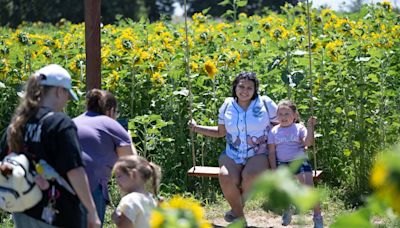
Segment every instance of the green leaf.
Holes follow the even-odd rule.
[[[342,113],[343,109],[340,107],[336,107],[335,110],[335,112],[339,114]]]
[[[382,59],[384,57],[384,53],[383,49],[373,48],[372,48],[368,50],[368,54],[370,54],[372,58],[373,57],[378,58],[378,59]]]
[[[379,82],[379,79],[376,74],[369,74],[368,77],[372,82],[377,83]]]
[[[5,84],[1,82],[0,83],[0,88],[6,88]]]
[[[272,172],[267,172],[258,177],[254,184],[250,197],[253,197],[260,194],[264,196],[267,202],[264,206],[264,208],[277,213],[281,213],[283,209],[289,208],[287,207],[292,204],[302,212],[312,208],[318,201],[321,195],[319,191],[306,185],[302,185],[293,179],[293,172],[289,170],[297,167],[295,163],[293,167],[291,164],[290,169],[287,167],[279,167],[276,171]]]
[[[358,149],[360,149],[360,147],[361,145],[359,141],[353,141],[353,145]]]
[[[229,16],[234,15],[234,11],[232,10],[227,10],[224,14],[224,16]]]
[[[349,116],[355,116],[356,114],[356,112],[354,111],[350,111],[346,114]]]
[[[374,122],[371,118],[367,118],[365,119],[366,121],[367,122],[371,124],[375,123]]]
[[[247,5],[247,0],[239,0],[241,1],[237,1],[236,4],[238,7],[243,7]]]
[[[229,4],[231,4],[230,0],[225,0],[219,3],[218,4],[218,5],[225,6]]]
[[[157,135],[161,132],[156,128],[150,128],[152,129],[148,129],[147,132],[149,134],[156,134]]]
[[[205,15],[208,13],[211,8],[212,7],[208,7],[208,8],[202,10],[202,14]]]
[[[350,214],[346,214],[341,216],[337,219],[335,223],[330,226],[332,228],[353,228],[360,227],[367,228],[371,228],[375,227],[371,224],[370,219],[370,212],[366,209],[364,208]]]
[[[235,221],[235,222],[228,225],[227,228],[240,228],[245,227],[245,220],[241,219],[237,221]]]
[[[352,152],[350,152],[352,151],[348,149],[344,149],[343,152],[344,155],[348,157],[350,156]]]
[[[327,83],[327,87],[336,86],[337,85],[336,81],[331,81]]]
[[[299,109],[297,110],[305,110],[309,108],[309,106],[304,104],[300,104],[300,106],[299,104],[297,108]]]
[[[155,121],[161,119],[161,116],[159,115],[153,114],[151,115],[150,115],[148,119],[149,121],[150,122]]]

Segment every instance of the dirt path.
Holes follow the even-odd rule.
[[[288,226],[281,226],[281,216],[271,213],[267,213],[262,210],[253,210],[251,211],[246,211],[247,227],[258,228],[276,228],[283,227],[287,228],[308,227],[313,227],[312,215],[311,212],[305,215],[293,215],[292,223]],[[209,221],[212,222],[213,226],[217,228],[222,227],[226,227],[229,223],[225,222],[223,218],[223,213],[217,212],[207,211],[207,214],[212,213],[210,216],[207,216]]]

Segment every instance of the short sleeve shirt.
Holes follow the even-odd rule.
[[[276,153],[277,161],[282,162],[287,162],[303,158],[305,157],[304,144],[303,142],[307,134],[307,129],[303,124],[295,123],[287,127],[281,127],[278,125],[273,127],[269,134],[268,139],[268,144],[275,144],[276,148]]]
[[[123,197],[120,202],[116,210],[117,215],[124,214],[132,223],[134,227],[146,228],[150,227],[149,225],[150,217],[152,209],[156,207],[156,202],[150,193],[145,194],[134,192],[132,192]]]
[[[70,118],[63,113],[59,112],[55,112],[43,120],[40,128],[36,128],[40,118],[51,111],[48,107],[41,107],[35,116],[34,116],[26,123],[24,134],[25,138],[29,133],[35,139],[27,144],[27,152],[32,155],[35,162],[44,159],[51,166],[69,183],[67,173],[72,170],[84,166],[81,156],[81,152],[76,131],[76,127]],[[55,206],[59,212],[56,216],[53,225],[61,227],[80,227],[81,224],[82,212],[80,208],[80,199],[75,195],[73,195],[55,181],[50,182],[55,187],[58,197]],[[41,214],[44,207],[48,205],[48,200],[49,190],[45,190],[41,201],[34,207],[23,212],[31,217],[41,220]],[[7,154],[8,150],[6,141],[6,137],[2,137],[1,147],[0,149],[2,158]]]
[[[74,123],[77,125],[79,141],[81,145],[83,154],[83,159],[86,164],[85,170],[87,173],[91,190],[93,192],[97,186],[101,185],[104,196],[106,200],[109,200],[107,184],[111,176],[112,169],[118,157],[116,151],[116,147],[131,146],[131,138],[127,131],[116,121],[110,117],[92,112],[86,112],[81,115],[73,119]]]
[[[224,125],[226,129],[226,146],[225,153],[237,163],[243,163],[244,160],[257,154],[267,153],[267,141],[268,133],[271,127],[271,123],[276,117],[277,105],[267,96],[257,96],[250,104],[246,111],[241,108],[234,98],[230,97],[226,99],[219,110],[218,123]]]

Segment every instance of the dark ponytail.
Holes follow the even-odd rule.
[[[103,93],[101,90],[97,89],[93,89],[89,91],[88,92],[86,96],[87,105],[87,109],[88,111],[98,113],[103,115],[105,114],[104,110],[103,106],[104,107]]]
[[[86,96],[87,104],[87,109],[88,111],[97,113],[103,115],[105,115],[107,111],[111,110],[112,109],[116,110],[117,106],[117,101],[113,94],[110,92],[102,90],[97,89],[93,89],[88,92]]]

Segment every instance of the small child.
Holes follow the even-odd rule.
[[[314,186],[311,165],[307,157],[305,151],[305,147],[309,147],[312,143],[314,139],[314,127],[316,123],[316,117],[310,117],[307,124],[307,128],[302,124],[299,123],[299,114],[295,105],[290,100],[284,100],[278,103],[277,115],[279,124],[273,127],[268,136],[269,152],[269,157],[271,169],[276,169],[276,166],[284,165],[288,165],[292,162],[298,160],[304,161],[296,173],[296,176],[301,183],[311,186]],[[313,219],[315,228],[323,228],[323,221],[319,204],[314,207],[314,215]],[[290,224],[293,211],[294,209],[290,208],[284,212],[282,218],[282,225],[286,226]]]
[[[153,194],[156,196],[161,176],[161,170],[159,166],[151,162],[149,162],[143,157],[136,155],[131,156],[124,156],[118,159],[114,166],[113,170],[115,174],[117,184],[124,195],[116,209],[112,215],[112,219],[117,226],[118,227],[126,227],[145,228],[149,227],[150,214],[152,209],[158,205],[152,194],[146,191],[145,187],[146,183],[149,179],[152,179]]]

